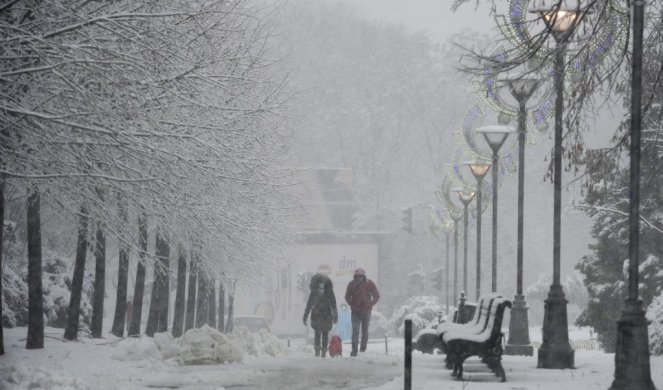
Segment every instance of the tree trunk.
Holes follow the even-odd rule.
[[[103,314],[105,287],[105,271],[106,249],[105,238],[102,226],[99,222],[97,225],[95,247],[95,258],[96,262],[95,267],[95,275],[92,318],[90,330],[93,338],[102,338]]]
[[[116,297],[116,303],[113,324],[110,332],[117,337],[123,337],[124,333],[127,310],[127,298],[128,276],[129,260],[128,249],[123,243],[119,243],[119,254],[118,277],[118,281]],[[120,199],[118,202],[120,216],[124,223],[128,223],[128,217],[126,207],[122,204]]]
[[[198,274],[198,290],[197,295],[196,318],[196,328],[201,328],[204,324],[208,324],[208,310],[209,312],[208,306],[209,302],[208,291],[208,279],[204,272]]]
[[[153,279],[147,323],[146,322],[145,334],[151,338],[157,330],[158,325],[159,299],[159,288],[161,287],[160,274],[159,267],[160,269],[160,263],[156,260],[153,265]]]
[[[216,291],[215,286],[216,282],[212,279],[209,284],[208,289],[209,302],[208,307],[209,307],[208,320],[209,327],[216,328],[217,324],[216,319]]]
[[[158,315],[157,332],[166,332],[168,327],[169,298],[170,294],[169,283],[170,277],[169,245],[164,236],[157,231],[156,238],[157,263],[158,261],[161,265],[160,270],[160,277],[161,275],[158,299]]]
[[[219,285],[218,306],[218,329],[220,332],[224,332],[225,326],[225,294],[223,281],[220,281]]]
[[[144,263],[147,252],[147,218],[145,214],[141,213],[138,218],[140,247],[139,260],[137,266],[133,301],[130,316],[131,318],[128,331],[128,336],[139,336],[142,318],[142,311],[145,281],[145,267]]]
[[[76,340],[79,326],[80,308],[80,304],[82,297],[82,292],[87,249],[87,230],[88,218],[86,208],[80,207],[79,225],[77,239],[77,246],[75,263],[72,280],[70,300],[68,311],[67,321],[65,329],[64,338],[68,340]]]
[[[233,315],[234,307],[234,289],[230,288],[228,294],[228,315],[227,322],[225,328],[226,333],[231,333],[233,329],[233,321],[234,313]]]
[[[39,192],[35,191],[28,196],[27,205],[27,230],[28,252],[28,331],[26,343],[26,349],[38,349],[43,348],[44,344],[43,298],[42,283],[42,255],[40,221],[40,196]]]
[[[192,256],[190,262],[189,273],[188,292],[186,308],[185,328],[184,330],[186,331],[194,327],[195,321],[196,300],[197,278],[197,267]]]
[[[2,271],[2,251],[3,245],[4,219],[4,181],[0,181],[0,355],[4,354],[3,322],[2,319],[3,317],[2,306],[1,302],[3,302],[2,293],[2,280],[3,276]]]
[[[116,304],[113,323],[111,331],[112,334],[118,337],[123,337],[124,333],[127,308],[127,293],[128,275],[129,259],[127,247],[120,246],[119,251],[118,283],[116,297]]]
[[[174,316],[172,328],[172,335],[175,337],[180,337],[183,332],[185,310],[186,278],[186,258],[181,247],[180,247],[178,259],[177,279],[176,288],[176,294],[174,312]]]

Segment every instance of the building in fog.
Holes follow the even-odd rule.
[[[301,225],[295,241],[287,250],[289,261],[282,269],[258,287],[238,286],[237,295],[237,315],[246,314],[259,314],[268,318],[272,332],[282,335],[304,335],[306,331],[302,319],[309,291],[309,279],[322,266],[330,269],[338,306],[344,302],[345,290],[356,268],[360,267],[365,269],[369,278],[378,283],[379,279],[378,269],[381,233],[373,231],[361,231],[353,228],[353,218],[359,209],[353,201],[352,178],[352,169],[339,169],[317,168],[303,171],[302,198],[306,205],[307,214]]]

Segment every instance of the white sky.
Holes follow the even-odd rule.
[[[351,4],[371,18],[380,21],[400,23],[416,31],[425,31],[434,40],[441,43],[445,41],[448,36],[454,33],[469,29],[487,33],[496,32],[494,19],[490,14],[488,3],[482,3],[476,11],[474,1],[464,5],[456,12],[451,11],[451,0],[341,0]]]

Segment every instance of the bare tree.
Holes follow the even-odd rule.
[[[116,304],[113,323],[111,330],[111,333],[118,337],[123,337],[126,319],[127,309],[127,293],[128,281],[129,259],[129,255],[127,246],[121,242],[119,248],[118,273],[118,277],[116,297]],[[118,209],[120,214],[120,218],[128,224],[128,219],[127,208],[122,203],[121,199],[118,199]]]
[[[141,213],[138,218],[138,227],[140,244],[139,259],[137,266],[133,299],[131,320],[129,325],[128,336],[139,336],[141,324],[142,316],[143,300],[145,284],[145,260],[147,253],[148,238],[147,235],[147,218],[145,214]]]
[[[34,191],[28,196],[27,203],[27,217],[28,259],[28,287],[29,291],[28,298],[28,332],[26,344],[26,349],[40,349],[44,347],[43,295],[42,284],[42,257],[40,207],[40,192]]]
[[[181,247],[179,247],[178,254],[177,280],[176,287],[176,292],[174,312],[172,330],[173,337],[180,337],[183,332],[185,313],[186,275],[187,271],[185,254]]]
[[[196,297],[197,283],[198,285],[197,276],[197,267],[193,255],[190,260],[189,270],[188,285],[188,290],[186,306],[186,315],[185,320],[184,331],[191,329],[195,326],[195,319],[197,303]]]

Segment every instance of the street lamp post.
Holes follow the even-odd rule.
[[[468,272],[467,261],[468,241],[467,243],[468,235],[468,206],[475,196],[476,192],[472,191],[468,189],[464,188],[457,191],[459,198],[463,204],[464,208],[463,215],[463,227],[464,225],[463,233],[464,237],[463,272],[463,292],[467,292],[467,280]]]
[[[467,163],[471,170],[477,181],[477,216],[476,259],[476,301],[479,301],[481,286],[481,223],[482,207],[481,203],[482,197],[482,183],[484,178],[491,166],[489,163],[479,161]]]
[[[639,238],[640,168],[641,97],[642,93],[642,67],[644,12],[644,0],[635,0],[633,7],[633,42],[631,100],[630,191],[629,198],[630,203],[629,226],[629,274],[628,297],[625,302],[621,317],[617,324],[617,336],[614,380],[609,390],[634,389],[654,390],[655,387],[651,379],[648,337],[648,324],[638,290],[639,270]]]
[[[561,228],[561,176],[563,117],[564,55],[569,38],[585,13],[581,8],[568,8],[558,3],[551,8],[531,10],[540,15],[556,42],[554,70],[554,87],[556,91],[555,113],[553,177],[554,187],[553,232],[553,281],[545,303],[545,308],[543,324],[542,344],[538,351],[537,368],[574,368],[574,352],[570,345],[568,337],[567,301],[560,282]]]
[[[492,192],[493,196],[492,205],[492,268],[491,289],[492,293],[497,291],[497,224],[498,216],[497,212],[498,202],[498,152],[506,140],[509,134],[514,130],[510,127],[499,125],[491,125],[489,126],[483,126],[477,129],[476,132],[482,134],[492,151]]]
[[[518,177],[517,256],[517,290],[511,310],[511,317],[509,327],[509,336],[504,353],[508,355],[521,355],[532,356],[534,351],[529,337],[528,308],[523,292],[523,247],[524,225],[524,181],[525,159],[526,124],[527,111],[526,106],[528,99],[532,96],[540,81],[525,74],[511,80],[507,80],[510,92],[519,104],[518,123]]]
[[[446,312],[448,315],[449,311],[449,270],[450,266],[449,249],[449,240],[451,231],[450,230],[451,226],[446,222],[444,227],[445,233],[445,256],[446,260],[445,271],[445,294]]]
[[[454,305],[458,304],[457,303],[458,295],[458,258],[458,224],[463,215],[464,214],[455,210],[449,209],[450,216],[453,221],[454,239],[454,280],[453,282],[454,286],[453,291],[454,295],[453,300]]]

